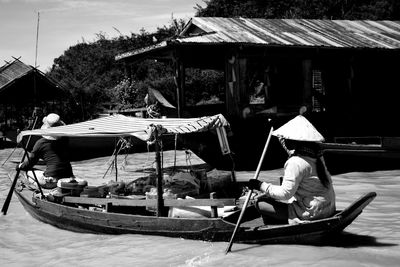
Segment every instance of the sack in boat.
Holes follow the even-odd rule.
[[[107,187],[109,192],[114,195],[125,195],[125,182],[123,181],[116,182],[114,181],[109,181],[106,186]]]
[[[168,190],[173,194],[178,195],[176,196],[180,198],[184,198],[187,196],[195,196],[199,194],[200,188],[200,181],[195,176],[188,172],[178,172],[166,178],[166,182],[164,186],[164,189]]]
[[[151,185],[151,177],[149,176],[144,176],[146,177],[141,177],[137,178],[134,180],[127,183],[126,183],[125,187],[125,191],[126,195],[135,194],[144,194],[150,190],[148,190],[150,183]]]
[[[232,175],[230,171],[226,171],[214,169],[208,172],[207,173],[207,181],[208,191],[211,192],[217,192],[225,189],[229,187],[232,183]]]

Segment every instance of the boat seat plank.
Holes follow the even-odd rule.
[[[114,206],[157,206],[157,199],[130,199],[96,198],[74,197],[67,196],[63,198],[63,203],[75,204],[98,205],[106,205],[111,203]],[[214,206],[218,207],[231,206],[236,206],[236,200],[232,198],[233,199],[228,199],[187,199],[183,200],[173,199],[164,199],[164,206],[169,207],[177,207],[200,206]]]

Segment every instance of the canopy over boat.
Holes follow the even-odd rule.
[[[144,141],[147,141],[152,133],[151,126],[158,126],[161,131],[165,134],[182,134],[207,131],[218,127],[229,126],[228,122],[222,114],[211,116],[196,118],[176,118],[154,119],[131,117],[117,114],[110,116],[72,124],[44,129],[40,129],[24,131],[21,132],[18,137],[18,142],[20,142],[24,136],[33,135],[41,135],[57,137],[63,136],[72,137],[100,137],[102,136],[113,137],[134,136]]]

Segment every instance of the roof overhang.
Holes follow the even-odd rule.
[[[378,21],[360,20],[356,21],[344,20],[316,20],[294,19],[258,19],[236,18],[202,17],[194,17],[187,23],[179,36],[171,40],[121,54],[116,56],[116,60],[131,62],[146,58],[153,59],[165,59],[174,57],[174,51],[179,49],[179,53],[183,53],[187,50],[192,49],[188,54],[200,51],[204,48],[208,50],[211,57],[215,56],[212,51],[218,54],[221,49],[231,48],[278,48],[293,49],[362,50],[377,50],[400,51],[400,21]]]

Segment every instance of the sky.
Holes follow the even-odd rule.
[[[4,65],[6,61],[12,61],[14,56],[26,64],[36,66],[45,73],[52,65],[54,59],[60,56],[70,47],[84,41],[89,42],[96,40],[96,34],[103,33],[109,38],[117,37],[121,34],[130,36],[131,33],[139,33],[142,28],[151,34],[159,27],[170,24],[172,18],[188,20],[194,16],[196,3],[204,7],[204,0],[0,0],[0,66]]]

